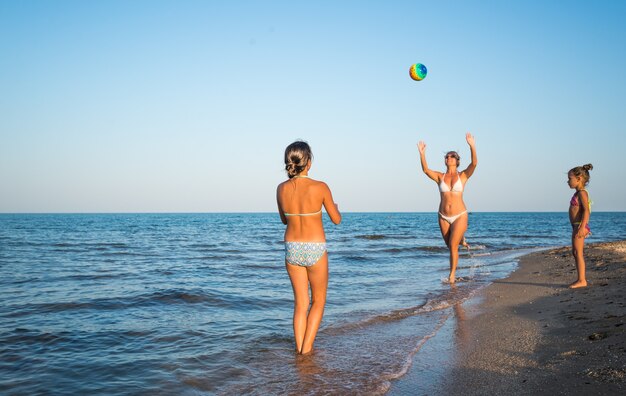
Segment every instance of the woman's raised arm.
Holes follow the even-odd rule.
[[[439,181],[439,173],[435,171],[429,169],[427,164],[425,152],[426,148],[426,144],[422,141],[421,141],[417,144],[420,155],[420,159],[423,172],[431,179],[436,182],[438,183]]]
[[[470,147],[471,157],[471,161],[467,168],[463,171],[468,179],[471,177],[475,170],[478,163],[475,145],[474,137],[473,137],[470,132],[466,133],[466,140],[468,144]]]

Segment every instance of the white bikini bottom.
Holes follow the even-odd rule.
[[[446,216],[439,212],[439,216],[444,220],[448,222],[449,224],[453,224],[459,217],[467,213],[467,210],[464,211],[454,216]]]

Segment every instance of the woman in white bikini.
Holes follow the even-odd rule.
[[[287,227],[284,235],[286,268],[291,281],[294,294],[294,307],[293,326],[297,353],[305,354],[311,351],[322,318],[325,305],[328,280],[328,261],[325,236],[322,220],[322,205],[334,224],[340,224],[341,215],[334,201],[329,187],[323,182],[309,178],[308,172],[311,167],[313,157],[310,147],[307,142],[297,141],[286,147],[284,158],[285,166],[289,179],[278,186],[277,191],[278,210],[282,221]],[[311,290],[311,303],[309,299],[309,285]]]
[[[446,173],[442,173],[428,169],[425,153],[426,145],[422,140],[418,144],[422,169],[427,176],[438,184],[441,200],[439,207],[439,225],[444,240],[450,252],[450,266],[449,283],[455,283],[455,273],[458,261],[458,250],[459,244],[465,244],[464,235],[468,226],[468,216],[462,195],[466,182],[472,175],[477,165],[477,159],[474,138],[471,134],[467,132],[466,139],[471,151],[471,161],[467,168],[459,173],[458,168],[460,164],[460,156],[454,151],[448,152],[445,156]]]

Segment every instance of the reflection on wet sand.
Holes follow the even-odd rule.
[[[457,348],[461,349],[465,348],[469,345],[470,337],[468,326],[467,327],[466,313],[464,308],[462,299],[454,299],[461,302],[459,302],[453,305],[453,308],[455,320],[455,340]],[[451,294],[454,295],[459,292],[456,284],[451,284]]]
[[[296,354],[294,358],[294,364],[298,374],[299,382],[297,385],[297,392],[301,394],[308,394],[316,389],[319,383],[325,376],[325,370],[322,368],[321,363],[322,358],[319,351],[314,350],[310,353],[306,354]]]

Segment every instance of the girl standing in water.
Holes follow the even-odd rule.
[[[477,165],[477,159],[474,138],[471,134],[467,132],[466,139],[471,151],[471,162],[465,170],[459,172],[460,157],[456,151],[449,151],[444,157],[446,169],[445,173],[432,170],[428,167],[425,154],[426,144],[420,140],[418,144],[422,169],[427,176],[438,184],[441,199],[439,207],[439,224],[442,236],[450,253],[450,271],[448,279],[450,284],[456,281],[455,274],[458,262],[458,250],[459,244],[465,245],[464,236],[468,226],[468,216],[466,207],[463,201],[463,193],[465,185],[474,172]]]
[[[584,241],[591,233],[589,225],[589,221],[591,210],[591,202],[587,191],[585,188],[588,183],[590,178],[589,171],[594,168],[590,163],[585,165],[573,168],[568,173],[568,183],[569,187],[576,190],[570,201],[569,212],[569,217],[572,228],[572,252],[575,259],[578,279],[568,287],[573,288],[579,288],[587,286],[585,270],[584,251]]]
[[[312,165],[313,154],[307,142],[297,141],[286,147],[284,157],[285,167],[289,179],[278,186],[277,191],[278,210],[282,221],[287,227],[284,235],[286,268],[291,281],[294,295],[294,311],[293,322],[296,350],[299,354],[305,354],[311,351],[322,318],[325,305],[328,280],[328,261],[325,236],[322,220],[322,205],[334,224],[340,224],[341,215],[334,201],[329,187],[323,182],[312,179],[307,175]],[[309,286],[311,291],[311,302],[309,298]]]

